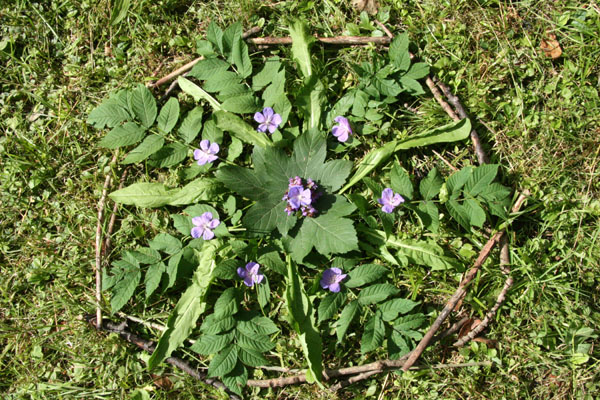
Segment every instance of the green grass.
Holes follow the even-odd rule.
[[[240,20],[246,28],[262,23],[264,35],[286,35],[283,17],[289,13],[305,15],[314,31],[324,35],[342,34],[346,23],[359,23],[359,14],[344,2],[269,2],[223,0],[208,6],[201,2],[136,2],[120,25],[109,27],[110,2],[67,1],[40,5],[21,0],[0,6],[0,80],[0,391],[4,398],[128,398],[137,388],[153,388],[153,398],[220,398],[218,392],[166,366],[149,374],[142,361],[147,358],[115,336],[92,330],[80,317],[94,311],[94,240],[97,205],[110,157],[96,146],[101,134],[84,124],[87,114],[112,90],[163,75],[193,59],[195,42],[212,19],[223,25]],[[598,89],[600,70],[600,8],[584,1],[529,1],[432,1],[380,1],[390,8],[390,27],[395,31],[406,30],[418,47],[418,55],[435,67],[437,74],[459,95],[472,117],[493,161],[503,164],[503,183],[518,190],[528,188],[533,196],[510,232],[512,272],[516,282],[486,336],[496,341],[496,349],[475,343],[459,351],[446,344],[427,350],[423,359],[430,363],[493,360],[494,367],[413,371],[405,375],[389,374],[383,398],[509,398],[593,398],[600,390],[598,338],[579,335],[592,328],[591,335],[599,335],[600,237],[600,117]],[[481,317],[492,303],[504,280],[494,263],[488,263],[466,297],[464,309]],[[405,279],[410,291],[428,298],[433,318],[458,282],[455,274],[414,275],[415,280]],[[168,223],[161,214],[150,212],[140,215],[123,210],[114,247],[127,246],[144,238],[142,230],[155,232]],[[435,127],[449,120],[428,96],[417,107],[415,123]],[[375,398],[382,392],[383,375],[342,391],[340,398]],[[320,390],[309,386],[248,393],[258,398],[314,398]],[[564,51],[556,61],[545,56],[538,45],[549,31],[555,34]],[[462,165],[473,158],[468,147],[444,146],[445,157]],[[369,54],[361,49],[324,50],[326,56],[341,58],[341,65]],[[410,154],[414,166],[438,161],[428,149]],[[174,386],[168,391],[153,384],[155,374],[169,377]],[[151,316],[163,321],[170,305],[162,302]],[[578,365],[575,353],[588,352],[590,359]],[[292,349],[283,355],[291,361],[300,354]],[[330,79],[342,79],[346,72],[341,71]],[[471,238],[475,252],[480,244]]]

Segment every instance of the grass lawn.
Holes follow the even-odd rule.
[[[245,29],[261,25],[262,35],[287,36],[285,16],[302,14],[315,34],[333,36],[360,28],[360,13],[342,0],[273,2],[221,0],[213,3],[171,0],[133,2],[123,21],[111,26],[111,3],[73,0],[38,2],[18,0],[0,2],[0,392],[5,399],[129,398],[142,388],[153,398],[228,398],[165,364],[150,372],[145,367],[146,356],[114,335],[95,331],[81,317],[95,310],[94,244],[98,203],[112,154],[96,145],[103,134],[85,123],[88,113],[112,91],[163,76],[196,57],[196,39],[202,38],[210,20],[224,26],[240,20]],[[408,32],[417,54],[461,98],[493,162],[501,164],[502,183],[517,190],[529,189],[532,195],[509,232],[511,268],[515,283],[485,336],[491,343],[475,342],[457,351],[450,346],[434,346],[424,352],[423,361],[430,364],[492,361],[492,367],[414,370],[404,374],[382,374],[331,395],[313,386],[293,386],[280,390],[248,390],[248,398],[334,398],[513,399],[596,398],[600,393],[600,311],[598,307],[600,279],[600,8],[594,1],[379,1],[389,13],[388,27],[394,32]],[[160,212],[121,207],[113,248],[120,249],[142,242],[146,233],[155,233],[169,222]],[[421,276],[422,281],[402,281],[409,290],[428,299],[431,322],[453,291],[460,277],[455,271]],[[464,311],[482,319],[502,286],[503,275],[491,264],[484,268],[463,302]],[[405,110],[419,126],[435,127],[450,121],[428,92]],[[466,142],[435,148],[459,166],[474,158]],[[147,309],[130,304],[124,311],[164,323],[170,309],[169,304]],[[342,67],[369,53],[364,49],[344,49],[337,52],[327,50],[326,56],[340,57]],[[408,154],[415,165],[439,162],[429,147]],[[554,34],[563,54],[554,60],[539,45]],[[476,255],[483,244],[480,236],[464,237]],[[291,346],[283,356],[287,361],[300,357],[300,352]],[[134,168],[130,173],[130,184],[145,171]],[[342,79],[347,72],[333,69],[331,79]],[[272,50],[285,58],[289,50],[276,47]],[[188,353],[195,363],[207,363]],[[359,34],[371,35],[364,27]],[[150,337],[156,333],[141,330]]]

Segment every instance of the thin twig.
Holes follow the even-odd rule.
[[[218,380],[212,378],[208,378],[206,373],[193,368],[185,361],[177,357],[169,357],[164,361],[178,368],[184,372],[198,380],[222,390],[226,391],[231,399],[236,400],[240,400],[240,397],[230,392],[224,384]],[[118,324],[108,321],[102,321],[101,328],[107,331],[118,333],[123,339],[150,353],[154,351],[156,345],[151,341],[146,340],[126,330],[127,324],[125,320]],[[93,316],[85,316],[89,323],[96,323]]]
[[[466,292],[466,288],[476,275],[483,263],[487,258],[495,245],[505,233],[504,231],[499,231],[489,239],[480,252],[473,266],[460,283],[458,287],[428,331],[410,355],[406,363],[403,365],[402,370],[407,371],[417,360],[428,345],[435,333],[454,308],[458,302]],[[512,209],[512,213],[517,213],[526,197],[523,192],[516,201]]]
[[[500,240],[501,245],[500,258],[501,268],[506,275],[508,275],[506,279],[503,287],[494,305],[486,314],[483,320],[467,334],[455,342],[453,346],[461,347],[465,344],[479,335],[489,324],[493,320],[496,313],[500,306],[504,302],[507,293],[513,283],[513,278],[509,275],[510,271],[508,249],[508,241],[505,234]]]
[[[108,190],[112,180],[112,177],[109,171],[105,179],[101,196],[98,205],[97,224],[95,242],[95,268],[96,290],[96,328],[100,330],[102,322],[102,312],[101,308],[102,298],[101,294],[102,290],[102,233],[104,209],[105,207]],[[109,165],[115,164],[117,157],[117,153],[115,153]]]
[[[458,171],[458,168],[454,166],[440,154],[437,151],[433,150],[432,151],[433,153],[445,163],[448,167],[454,171]]]
[[[119,204],[115,202],[112,211],[111,217],[109,221],[105,238],[105,242],[103,251],[103,255],[106,256],[106,254],[110,252],[111,241],[111,237],[114,227],[116,220],[116,215],[118,208]],[[121,176],[119,185],[118,190],[122,189],[126,178],[128,173],[127,167],[123,172],[122,176]]]
[[[375,21],[378,26],[382,29],[387,36],[387,37],[392,38],[393,38],[393,34],[392,33],[383,23],[376,19]]]
[[[444,99],[442,94],[436,86],[431,77],[428,76],[426,79],[426,84],[429,88],[437,102],[438,102],[444,111],[455,121],[457,121],[461,119],[452,108]]]

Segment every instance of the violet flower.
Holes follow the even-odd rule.
[[[210,163],[214,161],[218,158],[216,155],[219,151],[219,145],[216,143],[212,143],[208,140],[202,140],[200,143],[200,149],[196,149],[194,152],[194,159],[197,160],[198,165],[204,165]]]
[[[383,206],[382,211],[386,213],[392,213],[395,207],[396,207],[405,201],[400,194],[395,194],[391,188],[387,188],[382,191],[381,198],[376,201]]]
[[[311,193],[310,189],[304,189],[300,186],[294,186],[288,190],[288,204],[294,209],[298,209],[304,206],[310,206],[311,202]]]
[[[244,268],[240,267],[236,270],[241,279],[242,278],[245,285],[252,287],[255,283],[258,284],[263,280],[264,276],[265,275],[259,274],[260,263],[252,262],[248,262]]]
[[[339,125],[335,125],[332,129],[332,134],[341,142],[346,142],[348,139],[350,134],[352,134],[352,130],[349,123],[348,119],[342,116],[339,116],[334,119]]]
[[[328,289],[332,292],[336,293],[340,291],[340,283],[348,274],[343,274],[340,268],[333,267],[328,269],[324,271],[321,279],[320,284],[323,289]]]
[[[213,238],[215,234],[211,231],[216,228],[221,222],[217,219],[212,219],[212,212],[204,212],[201,217],[196,217],[192,218],[192,222],[195,226],[191,229],[191,236],[194,238],[199,238],[201,237],[205,240],[209,240]]]
[[[258,112],[254,114],[254,120],[259,123],[257,130],[261,132],[266,132],[267,130],[272,134],[278,127],[281,123],[282,119],[280,115],[275,113],[271,107],[265,107],[262,112]]]
[[[313,180],[309,178],[306,180],[306,184],[303,183],[303,179],[298,176],[289,179],[288,189],[281,200],[288,202],[285,211],[289,217],[299,211],[304,217],[315,217],[318,211],[312,206],[322,194],[318,189],[318,185]]]

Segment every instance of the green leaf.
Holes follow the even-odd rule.
[[[453,173],[447,180],[447,189],[451,194],[453,198],[457,198],[460,194],[460,190],[465,184],[470,177],[474,168],[469,166],[465,167],[458,171]]]
[[[149,242],[149,246],[153,249],[158,251],[162,251],[168,254],[172,255],[178,252],[182,249],[182,244],[180,240],[176,238],[171,235],[165,233],[161,233]]]
[[[130,164],[142,161],[146,159],[150,156],[155,153],[163,147],[164,143],[164,139],[162,136],[154,134],[150,134],[136,147],[130,151],[122,162],[122,164]]]
[[[216,123],[218,128],[230,132],[231,135],[245,142],[261,147],[268,147],[272,145],[272,143],[265,133],[259,132],[246,123],[239,117],[231,113],[223,111],[216,111],[213,115],[215,116],[217,121]]]
[[[238,354],[238,348],[235,344],[230,344],[218,353],[211,361],[208,368],[208,377],[221,377],[229,372],[233,370],[237,362]]]
[[[267,189],[261,181],[252,170],[247,169],[235,166],[226,166],[219,169],[216,173],[216,178],[228,188],[250,199],[256,200],[267,197],[269,193]]]
[[[401,77],[399,81],[400,84],[405,91],[414,96],[416,96],[421,95],[425,93],[421,84],[416,80],[409,77],[405,75],[405,76]]]
[[[475,200],[471,199],[467,199],[464,203],[464,209],[469,216],[469,224],[481,228],[486,219],[485,211],[481,207]]]
[[[401,239],[390,237],[387,241],[387,245],[398,249],[399,253],[409,258],[412,262],[429,267],[433,270],[456,269],[460,264],[458,260],[445,256],[442,248],[436,244],[428,242],[405,239]]]
[[[361,341],[361,353],[364,354],[371,351],[375,350],[381,346],[385,337],[385,326],[383,322],[379,313],[376,313],[366,322],[363,335]]]
[[[492,182],[496,176],[498,172],[499,164],[484,164],[474,169],[473,172],[468,180],[465,185],[464,190],[469,193],[473,196],[476,196],[487,188]]]
[[[214,196],[219,192],[220,186],[218,182],[215,179],[206,177],[198,178],[185,185],[181,190],[174,192],[166,204],[175,206],[180,205],[184,205],[196,203],[203,201],[210,201],[214,200]]]
[[[122,122],[130,119],[131,117],[128,112],[124,107],[117,103],[117,100],[113,97],[111,97],[92,110],[89,115],[86,122],[98,129],[102,129],[106,126],[111,128],[116,126]]]
[[[157,183],[136,183],[129,186],[109,194],[110,198],[117,203],[132,205],[149,208],[162,206],[168,203],[168,201],[171,196],[176,190],[166,188],[163,184]]]
[[[416,63],[412,65],[408,71],[404,76],[415,80],[420,79],[425,77],[429,74],[430,68],[428,64],[423,62],[419,62],[421,63]]]
[[[129,253],[141,264],[153,264],[157,263],[161,261],[161,257],[160,253],[156,250],[151,248],[145,247],[141,247],[136,250]]]
[[[433,168],[429,173],[426,178],[421,181],[419,188],[421,194],[425,200],[430,200],[437,195],[440,191],[443,181],[436,168]]]
[[[270,335],[280,331],[277,326],[273,321],[266,317],[257,315],[255,315],[251,318],[246,320],[242,320],[238,321],[237,330],[244,332],[247,335]]]
[[[99,146],[101,147],[113,149],[134,144],[142,140],[145,134],[145,130],[138,125],[132,122],[126,122],[125,124],[114,128],[99,142]]]
[[[336,327],[337,343],[340,344],[345,336],[346,332],[352,321],[357,314],[359,310],[359,304],[357,300],[353,300],[345,306],[341,313],[340,317],[336,323]]]
[[[399,293],[399,289],[392,285],[388,283],[383,283],[379,284],[376,284],[365,288],[359,293],[358,300],[361,305],[365,305],[378,303],[386,299],[390,296],[392,296]]]
[[[354,174],[347,184],[340,190],[340,194],[358,182],[369,173],[389,158],[396,150],[396,141],[394,139],[383,146],[370,151],[359,164]]]
[[[242,397],[242,391],[246,386],[248,378],[248,373],[246,369],[238,358],[236,365],[232,371],[221,377],[222,382],[233,392]]]
[[[285,297],[292,327],[299,336],[303,352],[308,364],[308,370],[311,371],[312,377],[319,382],[322,380],[322,372],[323,368],[322,359],[322,344],[320,335],[314,324],[314,312],[310,301],[303,286],[295,263],[288,259]]]
[[[217,92],[230,92],[234,91],[236,92],[243,88],[240,77],[235,73],[231,71],[221,71],[211,78],[204,83],[203,88],[206,92],[212,93]]]
[[[211,314],[204,320],[200,328],[201,331],[207,334],[217,334],[231,330],[236,324],[236,319],[230,316],[228,317],[218,317],[214,314]]]
[[[336,293],[331,293],[322,299],[319,305],[318,310],[318,319],[317,324],[320,324],[321,322],[332,318],[339,309],[343,303],[345,299],[345,295],[340,292]]]
[[[468,231],[470,231],[470,223],[471,219],[469,213],[464,206],[459,203],[454,199],[449,199],[445,204],[448,211],[452,218],[456,220],[460,225]]]
[[[251,92],[249,94],[248,92],[243,94],[234,96],[227,99],[222,103],[222,109],[226,111],[240,114],[247,113],[255,113],[259,108],[257,100]]]
[[[392,334],[388,338],[387,345],[388,343],[388,353],[391,359],[398,359],[409,352],[411,348],[409,344],[409,340],[401,333],[395,330],[392,330]]]
[[[171,97],[162,107],[157,121],[159,131],[165,134],[169,133],[174,127],[178,121],[180,109],[178,101],[175,97]]]
[[[184,143],[188,144],[192,142],[196,137],[200,131],[202,127],[202,121],[203,111],[202,107],[198,106],[188,112],[186,116],[178,130],[179,136],[183,141]]]
[[[324,93],[325,88],[322,82],[318,78],[316,74],[307,79],[296,97],[296,104],[302,111],[306,120],[308,121],[307,125],[309,129],[319,129],[321,122],[322,107],[326,100]]]
[[[406,299],[402,299],[398,298],[387,301],[378,307],[378,311],[381,312],[382,318],[385,321],[391,321],[397,318],[398,314],[406,314],[415,308],[419,303]]]
[[[354,268],[348,275],[350,280],[344,283],[345,286],[351,288],[359,287],[366,284],[373,282],[385,275],[389,271],[386,267],[376,264],[366,264]]]
[[[306,79],[312,75],[312,68],[310,52],[310,46],[315,40],[313,36],[309,35],[305,24],[299,20],[295,20],[290,24],[289,29],[290,35],[292,39],[292,45],[291,49],[293,58],[302,74]]]
[[[229,54],[228,60],[233,63],[233,56],[232,51],[234,47],[236,42],[240,41],[243,33],[242,26],[240,22],[235,22],[226,28],[223,34],[223,53]]]
[[[166,265],[162,262],[157,262],[157,263],[150,265],[146,273],[144,282],[145,288],[145,296],[146,300],[151,296],[158,287],[162,278],[162,276],[166,269]]]
[[[253,367],[257,367],[262,366],[270,364],[262,355],[259,351],[252,349],[238,346],[238,357],[245,365]]]
[[[196,321],[206,308],[206,304],[204,300],[206,293],[213,279],[213,272],[215,265],[216,250],[218,245],[214,242],[205,242],[199,260],[199,264],[193,276],[192,283],[182,295],[167,321],[166,329],[162,334],[158,342],[155,350],[148,361],[148,367],[151,369],[156,367],[161,361],[170,356],[173,351],[180,346],[189,335],[196,325]]]
[[[262,89],[271,83],[275,80],[279,80],[281,78],[280,74],[281,64],[279,57],[271,57],[265,60],[263,69],[258,73],[253,76],[252,81],[252,91],[258,91]],[[283,76],[285,76],[284,70],[283,72]]]
[[[436,205],[431,201],[421,201],[418,205],[416,211],[424,226],[428,229],[433,232],[438,232],[439,226],[439,211]]]
[[[236,337],[238,346],[247,349],[256,351],[261,353],[269,351],[275,347],[275,343],[271,342],[269,336],[257,334],[253,332],[249,332],[244,329],[236,329]]]
[[[414,195],[413,185],[408,174],[405,169],[398,164],[394,164],[391,171],[390,175],[391,183],[391,187],[393,191],[400,194],[404,198],[408,200],[412,200]]]
[[[129,9],[130,5],[130,0],[113,0],[113,6],[111,10],[110,25],[116,25],[124,19]]]
[[[268,278],[269,277],[265,276],[262,282],[257,286],[257,295],[259,304],[261,308],[265,308],[268,304],[270,300],[270,288]]]
[[[407,33],[402,33],[402,34],[395,36],[390,45],[389,50],[389,57],[395,67],[402,71],[408,71],[410,64],[410,56],[408,48],[409,46],[409,39]]]
[[[141,279],[141,272],[138,265],[135,265],[125,273],[122,279],[115,284],[111,289],[111,311],[113,314],[120,310],[133,295]]]
[[[413,330],[418,328],[425,322],[425,318],[423,314],[410,314],[398,318],[394,323],[394,330],[401,331],[406,331]]]
[[[463,119],[463,120],[451,123],[436,129],[424,132],[402,140],[398,142],[395,151],[404,150],[416,147],[420,147],[438,143],[452,142],[462,140],[469,136],[471,129],[471,124],[469,119]]]
[[[188,76],[196,78],[200,80],[210,80],[227,70],[231,66],[226,62],[217,58],[209,58],[198,61],[193,67]]]
[[[242,295],[240,291],[236,287],[232,287],[225,290],[217,300],[214,306],[214,313],[216,318],[223,317],[231,316],[238,312],[238,305],[242,300]]]
[[[233,62],[239,74],[244,78],[249,77],[252,73],[252,64],[250,58],[248,54],[248,48],[245,42],[240,38],[234,42],[232,50],[232,56]]]
[[[188,152],[188,147],[180,143],[175,142],[167,145],[163,147],[152,155],[149,160],[150,165],[157,167],[170,167],[179,163],[184,160],[187,156]]]
[[[131,103],[132,109],[135,115],[140,121],[145,128],[150,128],[156,119],[157,111],[156,102],[150,90],[140,83],[132,92]]]
[[[207,29],[206,34],[206,39],[212,43],[218,48],[221,53],[223,52],[223,32],[219,26],[212,20]]]
[[[234,332],[230,332],[220,335],[203,334],[190,348],[193,351],[197,353],[202,355],[206,355],[215,354],[219,352],[233,341],[234,337]]]
[[[218,111],[222,109],[220,103],[204,90],[189,80],[181,76],[178,79],[178,84],[182,91],[192,96],[195,101],[206,100],[213,109],[213,110]]]

